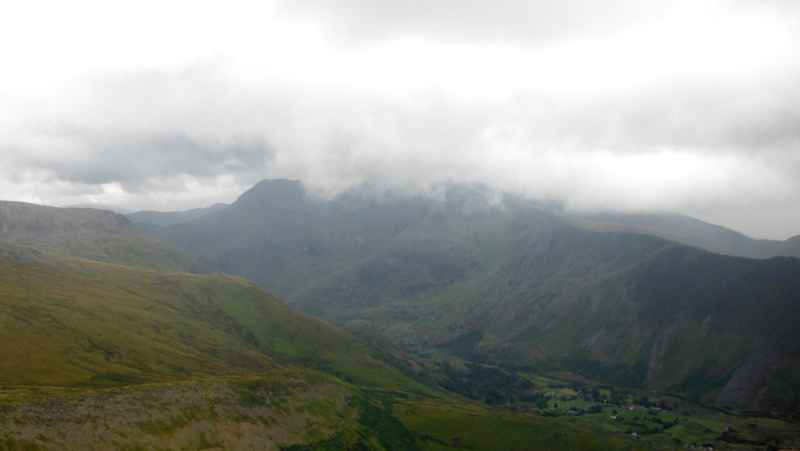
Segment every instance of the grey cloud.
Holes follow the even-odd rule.
[[[639,2],[631,0],[616,0],[600,2],[588,0],[533,1],[523,0],[498,0],[490,2],[479,0],[439,0],[434,2],[423,0],[397,0],[376,2],[368,0],[281,0],[279,4],[284,12],[290,15],[317,20],[328,30],[348,40],[373,39],[410,35],[420,35],[460,41],[481,42],[490,41],[547,42],[567,35],[578,37],[595,33],[613,31],[630,23],[651,20],[663,14],[673,2]]]
[[[387,189],[414,188],[451,181],[483,183],[493,188],[509,188],[521,194],[601,208],[673,208],[696,214],[714,206],[714,216],[732,221],[733,213],[777,197],[770,190],[784,186],[776,201],[783,208],[796,208],[797,200],[784,194],[800,186],[800,90],[794,68],[774,79],[766,77],[756,83],[745,80],[716,83],[672,81],[640,89],[575,96],[520,91],[510,100],[466,101],[440,93],[414,93],[398,98],[343,88],[272,82],[240,83],[218,66],[198,66],[177,74],[155,70],[117,75],[83,88],[91,94],[55,107],[61,120],[75,125],[35,129],[35,140],[20,139],[4,153],[16,155],[13,170],[35,169],[58,181],[72,183],[78,191],[115,181],[142,198],[155,192],[183,190],[186,177],[202,180],[231,175],[242,191],[260,177],[298,178],[321,190],[338,191],[364,182]],[[286,6],[297,14],[325,14],[330,26],[354,38],[376,38],[415,32],[466,40],[491,38],[530,41],[555,39],[562,35],[592,32],[593,26],[612,28],[632,14],[650,14],[626,2],[613,3],[619,12],[584,29],[581,22],[591,21],[596,2],[545,3],[504,1],[482,11],[489,3],[442,1],[423,9],[419,1],[387,3],[335,0],[323,4],[303,0]],[[604,151],[616,156],[655,154],[661,149],[687,151],[709,157],[706,168],[713,171],[715,159],[737,158],[739,164],[729,171],[736,184],[725,179],[710,188],[694,180],[681,181],[687,186],[678,190],[664,183],[653,187],[652,201],[640,194],[649,187],[613,184],[626,175],[607,167],[594,167],[593,152]],[[775,236],[800,233],[800,224],[784,223],[764,214],[775,226],[747,218],[736,223]],[[753,159],[776,173],[754,175],[742,169]],[[774,176],[784,178],[773,184],[760,183]],[[657,204],[670,196],[669,205]]]
[[[607,151],[617,155],[653,153],[662,149],[683,150],[710,155],[758,156],[777,171],[798,164],[798,89],[790,84],[776,84],[769,89],[783,94],[775,96],[742,83],[725,86],[678,83],[660,85],[622,94],[610,93],[572,99],[539,93],[520,93],[509,102],[466,103],[443,94],[423,93],[395,100],[354,91],[266,84],[233,90],[236,81],[218,77],[199,83],[191,78],[143,75],[144,81],[130,75],[104,85],[103,104],[87,106],[86,111],[108,111],[104,116],[83,115],[82,126],[48,131],[54,143],[74,146],[69,158],[28,157],[26,164],[53,171],[59,179],[92,183],[118,181],[129,191],[150,189],[154,183],[168,184],[170,178],[182,174],[203,178],[236,173],[243,184],[261,177],[286,177],[303,179],[319,188],[333,191],[364,182],[387,187],[418,186],[450,180],[503,184],[516,177],[531,195],[573,196],[575,190],[545,177],[550,160],[539,156],[552,151],[563,160],[579,161],[594,151]],[[492,146],[514,147],[527,162],[509,163],[509,172],[492,174],[499,180],[490,180],[485,169],[500,157]],[[149,93],[182,92],[181,96],[144,95],[130,88],[144,85]],[[125,124],[139,124],[159,132],[132,131]],[[525,177],[526,165],[537,165],[534,177]],[[122,113],[114,113],[120,104],[126,105]]]
[[[153,183],[163,182],[181,174],[198,178],[212,178],[224,174],[251,172],[260,172],[274,155],[274,150],[262,137],[240,136],[201,139],[190,137],[184,131],[156,132],[121,130],[103,130],[62,126],[46,132],[49,148],[23,150],[22,164],[50,173],[56,180],[88,185],[95,185],[117,182],[128,192],[138,192]]]
[[[686,149],[705,154],[726,153],[753,155],[764,153],[796,153],[800,145],[800,88],[794,83],[783,82],[767,87],[754,88],[741,84],[722,86],[709,83],[683,84],[664,84],[624,94],[602,95],[571,101],[538,93],[522,93],[517,96],[504,121],[528,124],[533,139],[546,146],[563,146],[568,142],[574,147],[586,149],[604,149],[622,153],[645,153],[661,148]]]

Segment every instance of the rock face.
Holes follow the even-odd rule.
[[[162,243],[140,232],[122,215],[110,211],[84,208],[58,208],[31,204],[22,202],[0,201],[0,241],[26,247],[33,247],[47,253],[116,264],[199,273],[209,273],[213,271],[195,260],[179,249]]]

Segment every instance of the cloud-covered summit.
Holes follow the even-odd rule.
[[[391,2],[298,0],[260,3],[234,2],[226,7],[175,2],[160,5],[144,2],[134,10],[80,1],[68,7],[48,2],[19,4],[0,19],[5,71],[0,76],[0,197],[59,205],[92,202],[151,209],[190,208],[232,199],[261,178],[298,178],[318,192],[331,193],[366,183],[377,188],[416,192],[444,182],[477,182],[501,190],[557,202],[575,210],[678,211],[758,236],[784,238],[800,231],[800,11],[792,2],[669,1],[656,4],[618,0],[601,3],[585,1]]]

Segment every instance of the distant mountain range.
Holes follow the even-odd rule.
[[[606,213],[589,215],[570,215],[575,219],[580,221],[583,226],[602,231],[625,231],[648,234],[718,253],[727,255],[762,259],[780,256],[800,257],[800,234],[784,241],[776,240],[753,239],[741,233],[716,225],[704,222],[685,215],[657,213],[651,214],[618,214]]]
[[[162,226],[140,223],[136,227],[182,249],[212,269],[249,278],[295,307],[346,328],[376,330],[417,353],[446,351],[469,360],[545,370],[563,369],[615,384],[667,390],[737,408],[800,414],[800,333],[795,325],[800,321],[800,260],[775,255],[795,255],[798,237],[783,242],[754,240],[726,229],[679,215],[568,215],[508,196],[498,204],[486,189],[452,185],[441,198],[376,198],[364,193],[346,193],[328,201],[312,199],[298,181],[264,180],[231,205],[184,223]],[[722,254],[765,257],[760,261]]]
[[[218,203],[209,207],[192,209],[185,211],[157,212],[158,211],[142,211],[131,213],[127,213],[126,216],[132,223],[145,223],[162,226],[189,222],[206,214],[226,208],[229,204]]]
[[[60,207],[61,208],[83,208],[103,210],[108,210],[116,213],[123,214],[128,214],[133,212],[129,209],[113,205],[94,203],[80,203],[78,204],[73,204]]]

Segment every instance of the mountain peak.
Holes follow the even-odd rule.
[[[245,205],[249,207],[259,206],[280,207],[295,207],[303,205],[307,203],[305,186],[299,180],[277,179],[264,179],[240,196],[233,205]]]

